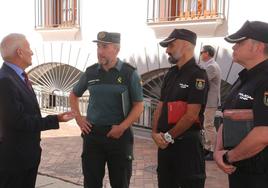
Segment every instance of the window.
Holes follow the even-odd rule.
[[[35,0],[35,28],[38,29],[43,29],[62,28],[66,28],[79,27],[80,23],[79,16],[79,0]]]
[[[149,23],[169,21],[190,20],[203,19],[207,19],[221,17],[223,16],[223,6],[224,0],[148,0],[147,15],[147,22]]]

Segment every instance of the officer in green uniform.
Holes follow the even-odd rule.
[[[131,130],[131,126],[139,117],[143,110],[143,97],[140,77],[133,67],[117,58],[118,53],[120,49],[120,34],[107,32],[103,31],[98,33],[97,40],[92,41],[97,43],[97,49],[98,63],[87,68],[85,73],[81,77],[79,81],[70,94],[70,101],[71,107],[77,114],[76,121],[82,132],[83,142],[82,165],[84,177],[84,188],[101,188],[104,175],[105,175],[105,164],[107,163],[109,173],[110,183],[113,188],[128,188],[132,172],[133,146],[133,135]],[[82,117],[79,108],[79,99],[87,89],[90,95],[86,119]]]

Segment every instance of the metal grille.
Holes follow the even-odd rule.
[[[224,0],[147,0],[147,22],[150,23],[159,22],[172,21],[189,20],[202,19],[219,18],[223,18],[224,6]]]
[[[38,29],[60,28],[62,28],[79,27],[80,23],[80,12],[79,14],[80,1],[78,0],[35,0],[35,28]]]

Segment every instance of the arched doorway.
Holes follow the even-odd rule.
[[[69,65],[60,63],[50,62],[52,63],[48,63],[42,64],[36,67],[29,71],[28,76],[29,74],[29,78],[34,86],[35,87],[39,87],[42,91],[53,92],[53,91],[66,92],[66,93],[70,92],[73,87],[76,83],[81,75],[82,72],[78,69]]]
[[[32,83],[41,109],[44,110],[48,110],[52,111],[61,112],[66,111],[70,109],[69,104],[69,94],[72,89],[79,79],[82,73],[79,69],[69,65],[55,62],[51,62],[49,63],[45,63],[38,66],[30,70],[28,73],[29,78]],[[88,92],[83,97],[79,99],[80,101],[80,106],[82,114],[85,114],[86,112],[88,97]]]

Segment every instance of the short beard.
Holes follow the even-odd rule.
[[[100,64],[105,66],[106,65],[107,65],[111,62],[107,59],[104,60],[106,61],[99,61]]]
[[[179,62],[180,57],[175,58],[172,54],[169,54],[168,60],[170,64],[177,64],[178,60]]]

